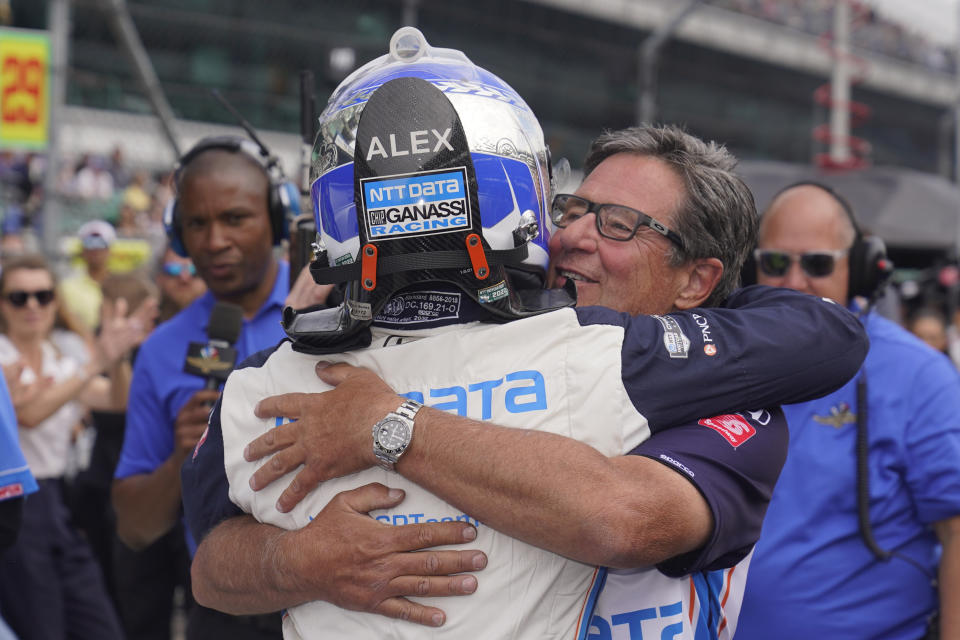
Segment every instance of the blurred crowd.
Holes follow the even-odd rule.
[[[867,50],[922,65],[933,70],[953,74],[957,66],[953,49],[930,41],[924,34],[909,30],[900,25],[885,19],[869,7],[860,3],[856,9],[854,27],[851,33],[853,45]],[[710,4],[749,15],[819,36],[827,36],[833,29],[833,0],[710,0]]]
[[[76,158],[67,158],[60,164],[57,176],[53,183],[54,197],[61,213],[61,228],[71,232],[88,219],[102,219],[113,225],[119,238],[141,241],[147,244],[145,251],[141,250],[137,267],[148,257],[158,258],[166,241],[162,223],[163,210],[171,195],[169,171],[152,172],[146,169],[129,167],[121,147],[116,147],[107,155],[88,153]],[[35,250],[40,233],[38,211],[44,197],[46,162],[42,154],[0,150],[0,203],[2,207],[2,247],[8,252]]]
[[[89,218],[60,242],[60,256],[42,256],[39,206],[43,199],[44,158],[37,154],[0,152],[0,201],[3,205],[0,247],[0,290],[0,360],[19,422],[32,427],[23,444],[42,497],[31,501],[20,535],[54,555],[65,552],[77,584],[69,585],[61,575],[38,575],[37,580],[48,583],[51,591],[72,591],[104,626],[82,630],[83,637],[145,637],[137,629],[153,627],[156,637],[169,637],[169,621],[176,621],[173,599],[160,603],[159,624],[152,603],[158,583],[144,576],[152,559],[127,549],[119,540],[109,492],[124,438],[126,401],[131,377],[131,365],[138,347],[156,325],[170,318],[207,290],[190,260],[169,251],[161,215],[171,193],[167,176],[127,167],[119,147],[107,157],[90,154],[64,165],[55,186],[75,221]],[[179,564],[178,583],[185,586],[170,593],[181,603],[189,602],[185,554]],[[183,546],[175,533],[169,539]]]

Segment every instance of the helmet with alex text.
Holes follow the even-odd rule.
[[[572,304],[570,292],[542,292],[547,263],[548,214],[551,180],[550,156],[539,123],[527,105],[507,83],[473,63],[460,51],[430,47],[419,30],[404,26],[393,35],[388,53],[356,70],[336,89],[319,119],[319,130],[312,157],[311,188],[316,220],[327,262],[315,261],[311,270],[317,283],[344,283],[344,304],[334,333],[348,333],[385,313],[384,306],[400,291],[425,281],[453,285],[479,305],[492,321],[505,321]]]

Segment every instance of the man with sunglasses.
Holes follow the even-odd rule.
[[[606,458],[582,443],[548,434],[503,428],[424,407],[417,415],[415,436],[396,471],[497,530],[583,563],[642,568],[605,572],[606,586],[590,625],[602,637],[624,634],[698,638],[734,629],[742,575],[785,451],[785,427],[775,411],[760,410],[698,419],[656,434],[629,455]],[[802,382],[792,374],[825,356],[811,331],[810,300],[788,294],[784,301],[799,304],[780,318],[796,331],[790,342],[771,339],[784,327],[774,322],[721,328],[710,311],[697,311],[698,306],[717,306],[733,292],[756,225],[752,196],[733,171],[734,159],[724,150],[671,127],[642,127],[604,135],[594,143],[586,163],[586,180],[574,194],[556,196],[550,216],[559,228],[550,238],[550,283],[576,286],[580,318],[610,314],[602,305],[631,314],[662,314],[652,323],[648,353],[666,369],[689,360],[705,365],[703,386],[684,385],[651,369],[641,395],[682,405],[697,398],[722,396],[731,380],[793,380],[778,398],[811,392],[812,377]],[[435,599],[425,604],[402,598],[407,595],[434,596],[472,593],[478,580],[460,573],[486,567],[484,554],[448,551],[414,555],[393,552],[396,546],[362,511],[396,508],[404,494],[370,484],[327,506],[300,535],[270,538],[269,527],[234,518],[213,529],[199,549],[192,569],[197,592],[209,605],[244,612],[323,598],[339,605],[439,627],[446,620]],[[258,491],[306,461],[307,467],[280,497],[277,509],[289,512],[319,480],[340,474],[317,472],[314,461],[354,460],[351,443],[398,403],[394,391],[371,372],[340,364],[317,370],[323,382],[340,386],[324,394],[266,398],[257,408],[259,418],[297,418],[248,445],[248,462],[279,451],[249,482]],[[728,350],[758,340],[771,335],[770,352],[752,364],[735,362]],[[307,462],[311,426],[321,425],[341,435],[323,441],[327,451]],[[417,535],[429,547],[436,523],[395,527],[397,538]],[[301,540],[306,553],[279,556],[288,541]],[[753,292],[732,303],[749,306],[750,295],[783,296],[786,292]],[[582,378],[570,382],[587,386],[595,373],[585,361]],[[188,462],[184,478],[203,476]],[[299,590],[285,591],[279,584],[293,579]],[[752,406],[766,403],[754,397],[740,400]],[[310,540],[310,532],[326,532],[326,538]],[[275,492],[258,499],[272,506]],[[262,544],[272,552],[252,551]]]
[[[857,227],[848,203],[830,189],[812,182],[786,188],[776,196],[762,219],[756,256],[758,281],[832,299],[860,313],[870,340],[870,349],[861,373],[843,388],[821,399],[784,407],[790,429],[789,457],[777,484],[750,569],[737,638],[747,640],[776,638],[921,638],[937,608],[937,542],[943,545],[939,565],[940,638],[960,638],[960,457],[960,382],[950,361],[895,324],[871,311],[853,297],[871,294],[871,275],[878,267]]]

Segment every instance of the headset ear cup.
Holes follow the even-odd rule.
[[[891,265],[888,260],[885,244],[881,238],[876,236],[867,236],[862,238],[855,244],[859,252],[857,281],[853,281],[853,255],[851,251],[851,279],[850,296],[857,295],[871,298],[885,282],[891,271]]]
[[[163,222],[169,246],[176,254],[182,257],[189,257],[182,240],[179,217],[176,209],[177,197],[171,197],[165,207],[163,215]]]
[[[289,238],[289,229],[291,221],[300,214],[299,189],[291,182],[281,178],[275,182],[271,182],[270,197],[270,210],[274,244],[279,245],[281,241]]]
[[[754,255],[754,249],[751,248],[741,268],[740,277],[740,286],[745,287],[751,285],[757,284],[758,280],[757,273],[757,264]]]
[[[848,297],[863,296],[867,285],[866,280],[866,267],[865,245],[861,235],[857,233],[853,244],[850,248],[848,254]]]
[[[285,213],[280,194],[281,185],[273,180],[271,176],[268,193],[268,208],[272,237],[272,241],[275,246],[279,245],[283,236],[282,234],[283,220]]]

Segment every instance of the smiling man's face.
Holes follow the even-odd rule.
[[[686,268],[670,266],[671,241],[649,228],[641,225],[634,237],[624,242],[602,237],[596,228],[596,214],[587,214],[562,229],[556,229],[550,240],[550,258],[549,287],[562,286],[567,279],[575,280],[578,296],[578,306],[599,305],[634,314],[669,313],[688,276]],[[676,229],[676,212],[683,198],[684,187],[680,178],[665,162],[653,157],[629,153],[618,153],[604,160],[589,174],[575,194],[596,203],[624,205],[642,211],[672,229]]]

